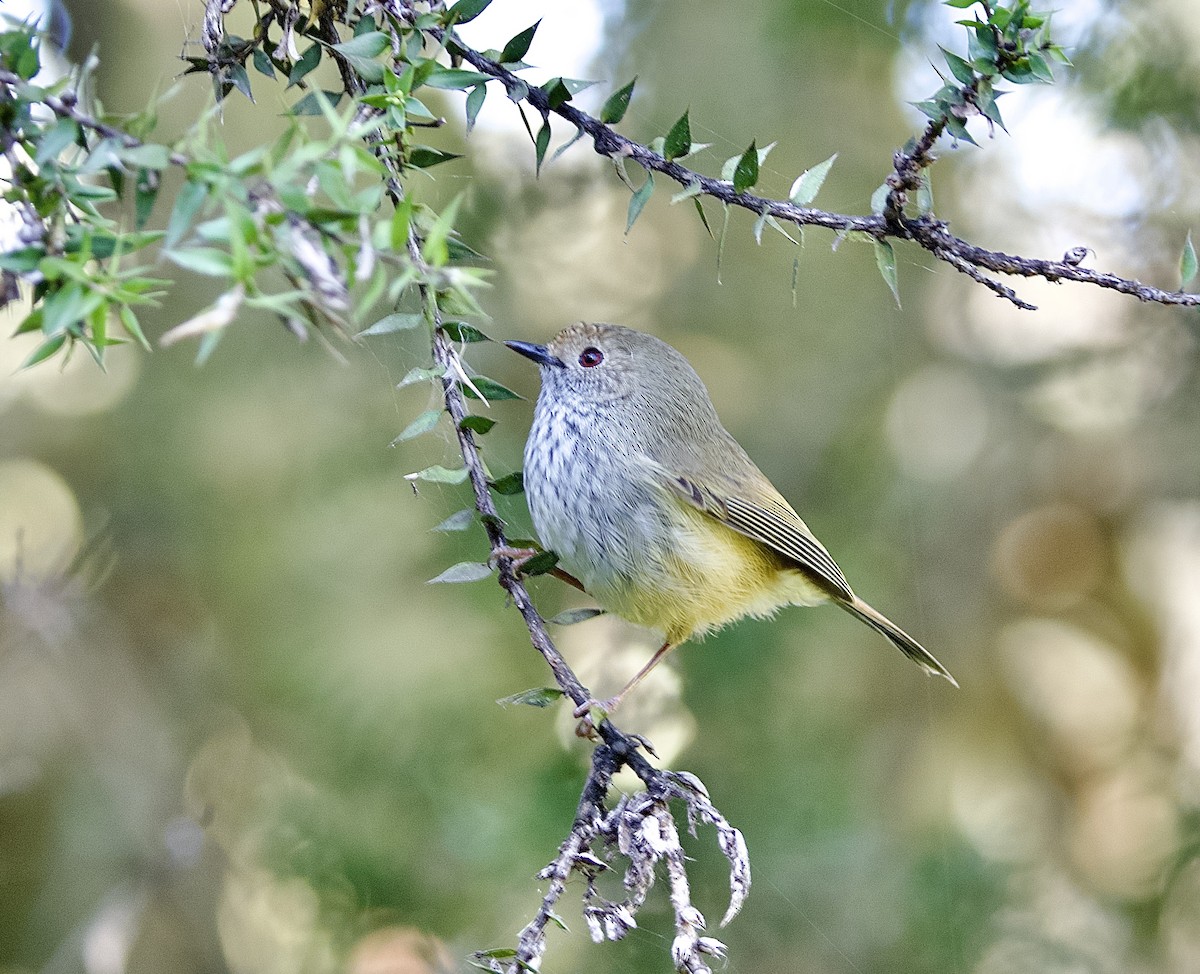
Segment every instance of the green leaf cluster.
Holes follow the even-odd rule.
[[[1054,83],[1052,63],[1070,64],[1066,51],[1051,38],[1051,14],[1033,10],[1029,0],[983,4],[973,0],[945,0],[947,6],[964,9],[980,6],[975,17],[957,21],[968,30],[967,57],[942,49],[948,73],[942,75],[944,85],[928,99],[916,103],[916,107],[956,139],[974,144],[975,140],[965,126],[969,118],[982,114],[993,126],[1005,127],[995,99],[1000,95],[995,86],[1003,79],[1015,84]]]

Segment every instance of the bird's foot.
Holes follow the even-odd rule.
[[[519,574],[523,565],[539,552],[534,548],[519,548],[508,546],[493,548],[488,563],[493,564],[500,558],[508,558],[512,560],[514,572]]]
[[[526,575],[549,574],[582,592],[586,592],[581,582],[573,576],[555,564],[556,557],[554,553],[534,548],[520,548],[503,545],[492,550],[488,564],[494,566],[499,558],[511,558],[514,575],[524,578]],[[550,564],[541,566],[526,573],[525,565],[538,556],[547,556]]]
[[[620,695],[602,700],[591,698],[575,708],[572,715],[579,720],[575,732],[577,736],[594,740],[597,736],[597,728],[617,706],[620,701]]]

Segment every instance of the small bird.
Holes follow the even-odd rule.
[[[720,422],[705,385],[681,353],[656,337],[619,325],[581,322],[565,328],[546,346],[513,340],[504,344],[540,365],[541,388],[524,454],[524,487],[533,522],[544,546],[558,554],[560,564],[609,612],[665,633],[663,645],[614,698],[588,701],[575,711],[579,718],[598,706],[607,715],[676,645],[745,616],[765,617],[785,605],[816,605],[829,600],[887,637],[898,649],[928,672],[958,684],[942,664],[909,635],[853,593],[841,570],[803,521]]]

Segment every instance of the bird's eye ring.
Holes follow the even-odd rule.
[[[585,368],[594,368],[603,362],[604,356],[600,350],[594,347],[588,347],[583,350],[580,355],[578,360],[580,365]]]

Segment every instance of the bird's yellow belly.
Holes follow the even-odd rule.
[[[679,504],[672,511],[671,549],[663,551],[651,571],[641,573],[637,584],[625,578],[611,593],[594,593],[613,612],[636,623],[663,630],[668,641],[675,644],[716,629],[746,615],[765,616],[788,604],[818,604],[828,597],[776,553],[701,512]]]

